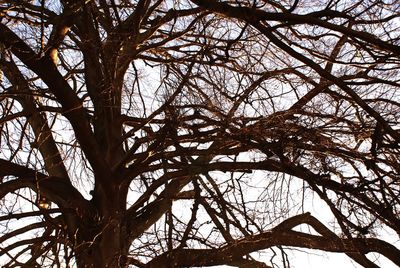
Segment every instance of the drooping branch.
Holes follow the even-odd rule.
[[[0,176],[13,176],[17,178],[0,184],[0,197],[3,198],[7,193],[11,193],[18,189],[25,188],[29,188],[35,191],[39,191],[53,202],[57,203],[57,205],[64,209],[72,209],[81,214],[91,211],[89,202],[83,198],[79,191],[63,178],[54,177],[50,177],[44,174],[34,170],[8,161],[0,158]]]
[[[238,259],[252,252],[263,249],[267,249],[274,246],[285,246],[309,248],[322,250],[330,252],[363,254],[364,255],[371,252],[376,252],[383,255],[389,259],[395,264],[400,265],[400,251],[395,247],[390,244],[380,240],[371,238],[364,238],[344,239],[338,237],[310,214],[306,213],[301,215],[296,216],[282,223],[272,230],[256,235],[233,241],[222,247],[217,249],[177,249],[159,256],[145,265],[145,267],[158,267],[163,263],[171,263],[177,267],[181,267],[193,265],[200,266],[209,266],[229,264]],[[290,230],[294,227],[303,223],[308,224],[323,234],[321,236],[308,234]]]

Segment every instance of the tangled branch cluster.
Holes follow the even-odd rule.
[[[400,267],[400,250],[382,237],[383,230],[400,237],[400,72],[400,6],[398,1],[288,0],[220,1],[104,0],[14,1],[1,0],[0,5],[0,178],[1,213],[0,218],[0,263],[5,267],[184,267],[227,265],[239,267],[288,267],[287,249],[304,248],[343,253],[363,267],[380,267],[367,253],[376,252]],[[256,252],[274,254],[281,250],[283,258],[257,258]]]

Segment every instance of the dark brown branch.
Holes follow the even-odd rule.
[[[82,149],[85,153],[94,170],[98,171],[97,174],[102,174],[98,180],[105,180],[109,177],[110,171],[105,161],[101,156],[98,146],[95,140],[85,111],[80,100],[73,91],[65,79],[61,75],[52,61],[48,56],[39,57],[26,43],[4,24],[0,24],[0,42],[11,49],[12,52],[32,70],[37,73],[40,77],[49,87],[58,100],[62,104],[64,114],[69,120],[73,127],[77,138],[81,145]]]
[[[327,228],[322,226],[322,224],[307,214],[303,214],[281,224],[280,228],[256,235],[237,240],[229,244],[218,249],[177,249],[171,252],[164,253],[148,263],[145,267],[157,267],[162,263],[171,263],[177,267],[194,265],[197,266],[208,266],[228,264],[233,262],[235,258],[246,255],[252,252],[276,246],[286,246],[324,250],[330,252],[335,252],[365,254],[372,252],[376,252],[383,255],[389,259],[395,264],[400,265],[400,251],[395,247],[390,244],[380,240],[372,238],[360,238],[352,239],[334,238],[329,230],[328,237],[312,235],[289,230],[281,230],[288,228],[293,227],[301,223],[309,223],[314,227],[324,233],[327,233]]]

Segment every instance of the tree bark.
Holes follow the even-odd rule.
[[[129,247],[126,241],[127,234],[125,225],[121,223],[121,219],[117,219],[113,218],[102,222],[105,222],[97,227],[95,222],[86,226],[79,230],[77,234],[78,238],[75,247],[77,264],[78,268],[116,267],[122,268],[123,267],[128,267],[127,258]]]

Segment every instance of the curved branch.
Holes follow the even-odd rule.
[[[73,185],[65,181],[65,179],[52,176],[48,176],[44,174],[23,166],[1,159],[0,160],[0,176],[14,176],[19,178],[12,180],[0,184],[0,198],[3,198],[7,194],[21,188],[29,188],[35,191],[39,189],[43,196],[54,202],[62,208],[67,209],[72,208],[77,209],[82,212],[90,210],[90,204]]]
[[[21,234],[32,230],[40,228],[44,228],[47,224],[43,222],[39,222],[31,224],[30,224],[18,229],[8,233],[0,237],[0,243],[2,243],[6,240]]]
[[[400,46],[388,43],[369,33],[359,31],[340,25],[330,23],[321,19],[323,17],[329,17],[346,18],[353,21],[353,18],[341,12],[330,10],[326,10],[303,15],[284,12],[286,13],[273,13],[248,7],[235,7],[223,2],[204,0],[190,0],[195,4],[209,10],[229,17],[241,19],[253,23],[257,23],[261,21],[273,21],[288,22],[296,24],[311,24],[320,26],[324,28],[342,33],[349,36],[355,37],[368,43],[373,44],[383,50],[390,51],[396,55],[400,55]]]
[[[210,266],[227,264],[231,263],[240,256],[244,256],[253,252],[266,249],[275,246],[284,246],[305,248],[323,250],[329,252],[347,253],[353,258],[357,259],[360,254],[364,255],[371,252],[376,252],[386,257],[394,263],[400,266],[400,250],[388,243],[378,239],[372,238],[362,238],[346,239],[337,237],[317,220],[307,213],[296,216],[282,223],[270,231],[236,240],[225,246],[215,249],[178,249],[162,254],[146,264],[145,268],[158,267],[163,263],[173,263],[175,267],[190,266]],[[326,235],[321,236],[313,235],[290,230],[292,228],[303,223],[307,223]]]
[[[0,257],[3,255],[16,248],[25,245],[31,245],[35,243],[42,242],[53,242],[58,238],[54,236],[50,236],[48,237],[40,237],[29,239],[21,240],[14,243],[4,248],[1,248],[0,253]]]

